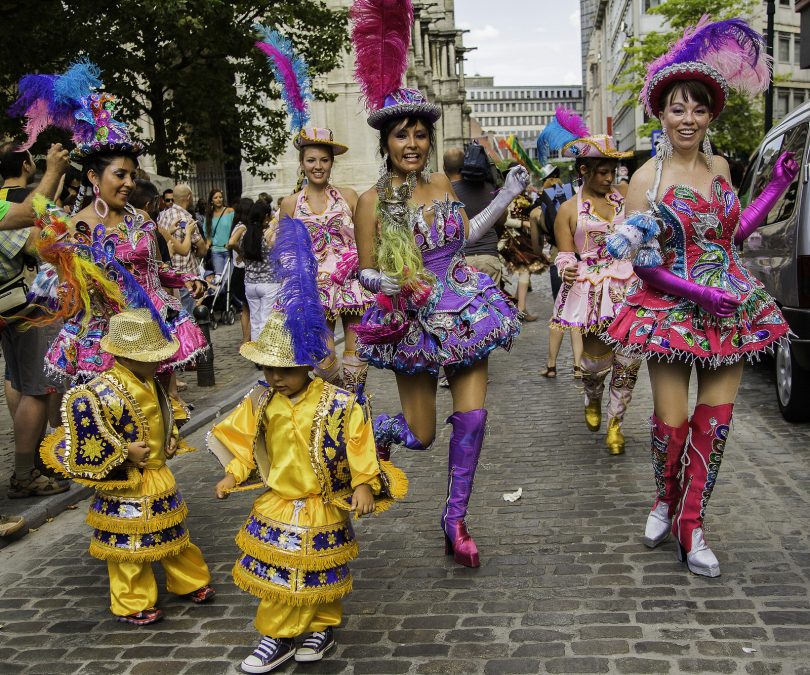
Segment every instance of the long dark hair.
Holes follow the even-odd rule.
[[[246,224],[247,228],[242,241],[242,255],[245,260],[258,261],[262,261],[262,241],[265,232],[267,219],[271,212],[270,207],[262,201],[258,201],[251,207]]]
[[[234,210],[233,226],[235,227],[239,224],[247,225],[250,212],[254,204],[254,200],[242,196]]]
[[[88,176],[91,169],[97,174],[100,179],[106,169],[116,158],[123,157],[132,159],[136,168],[139,166],[137,156],[133,154],[129,153],[114,151],[102,151],[104,152],[95,153],[86,158],[83,162],[81,171],[82,195],[81,203],[74,206],[73,212],[75,213],[89,205],[94,199],[92,184]]]
[[[213,188],[209,193],[206,203],[205,218],[205,228],[206,238],[210,240],[213,234],[212,229],[213,229],[212,222],[214,208],[213,205],[213,198],[215,194],[219,193],[223,194],[223,207],[227,207],[224,201],[224,192],[218,188]]]

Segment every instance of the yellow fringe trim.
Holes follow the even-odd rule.
[[[40,458],[46,467],[61,476],[70,478],[64,467],[57,457],[57,447],[59,443],[64,437],[64,431],[62,427],[47,436],[42,442],[39,449]]]
[[[188,508],[184,501],[182,508],[177,511],[147,519],[140,518],[130,520],[106,516],[90,511],[85,522],[94,528],[117,534],[147,534],[157,532],[182,523],[188,514]]]
[[[225,491],[225,494],[237,493],[238,492],[243,492],[260,489],[267,489],[267,486],[264,482],[260,481],[258,482],[248,483],[244,483],[236,486]]]
[[[236,545],[245,553],[263,562],[280,567],[291,567],[304,571],[320,571],[343,565],[357,558],[359,554],[359,547],[356,541],[337,552],[328,554],[284,553],[280,552],[277,548],[261,544],[242,529],[236,536]]]
[[[187,532],[183,537],[168,545],[162,545],[154,549],[135,551],[103,546],[94,540],[90,542],[89,551],[90,555],[100,560],[111,561],[120,563],[131,562],[141,563],[158,561],[165,558],[176,556],[190,545],[190,539]]]
[[[574,326],[557,322],[552,319],[549,322],[549,328],[565,332],[575,332],[582,335],[597,334],[603,333],[611,323],[611,319],[605,320],[591,326]]]
[[[178,443],[176,452],[174,456],[175,457],[196,452],[199,450],[198,448],[191,446],[186,443],[184,439],[181,439]]]
[[[390,497],[396,500],[404,499],[407,496],[409,487],[409,481],[404,471],[395,465],[389,460],[380,460],[380,465],[381,469],[385,476],[385,481]]]
[[[329,603],[344,597],[352,592],[352,580],[351,575],[342,582],[327,590],[313,591],[306,594],[300,594],[269,587],[266,583],[250,576],[242,570],[237,560],[232,571],[234,583],[241,589],[256,597],[292,606],[308,606]]]
[[[324,309],[325,314],[328,320],[334,321],[343,316],[362,316],[373,303],[373,301],[369,301],[364,307],[342,308],[338,310]]]

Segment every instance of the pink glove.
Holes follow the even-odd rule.
[[[785,152],[780,155],[775,164],[771,180],[759,196],[755,199],[745,208],[740,217],[740,222],[734,236],[734,244],[739,245],[747,239],[765,220],[768,214],[799,172],[799,164],[795,161],[793,152]]]
[[[660,291],[689,300],[695,303],[705,311],[717,317],[729,317],[734,314],[741,301],[732,294],[722,289],[701,285],[677,276],[665,268],[660,266],[654,267],[634,267],[635,274],[646,283]]]

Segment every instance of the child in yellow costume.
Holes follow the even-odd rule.
[[[232,569],[236,585],[261,599],[254,624],[264,638],[240,666],[248,673],[267,673],[294,656],[297,661],[318,661],[334,646],[333,628],[341,623],[341,599],[351,591],[352,579],[347,563],[358,556],[358,547],[349,517],[352,510],[357,517],[384,510],[408,492],[405,475],[390,463],[378,461],[369,412],[361,392],[355,394],[315,377],[310,380],[310,370],[328,355],[328,333],[316,286],[316,266],[305,224],[287,217],[280,222],[274,247],[277,275],[282,283],[277,301],[282,310],[273,312],[257,340],[243,344],[239,353],[263,368],[266,382],[260,382],[231,414],[212,428],[207,445],[224,466],[225,476],[216,487],[217,496],[224,499],[231,490],[259,487],[267,490],[254,502],[250,515],[235,539],[242,553]],[[295,638],[307,634],[296,650]]]
[[[89,551],[92,556],[108,562],[112,612],[120,621],[142,626],[162,619],[164,613],[155,607],[158,590],[151,563],[159,560],[166,574],[167,590],[199,604],[210,600],[216,592],[209,584],[211,575],[199,549],[191,543],[184,522],[188,509],[165,462],[178,452],[179,434],[176,421],[188,419],[186,410],[176,410],[154,376],[158,364],[175,353],[179,346],[176,338],[167,339],[147,308],[120,312],[110,318],[108,334],[101,339],[101,348],[117,357],[114,367],[87,383],[73,388],[65,395],[62,410],[62,427],[44,441],[40,454],[47,465],[61,474],[97,489],[86,521],[94,528]]]

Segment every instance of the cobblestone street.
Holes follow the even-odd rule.
[[[288,664],[276,672],[384,674],[389,673],[810,673],[810,425],[792,426],[782,420],[775,402],[770,364],[747,368],[719,481],[708,510],[707,539],[721,562],[722,576],[713,580],[691,575],[676,559],[672,542],[650,551],[640,541],[653,493],[647,420],[651,412],[650,386],[644,369],[625,423],[627,454],[610,458],[600,434],[589,433],[582,418],[582,392],[573,379],[568,339],[564,342],[556,381],[539,377],[545,359],[551,302],[547,276],[537,279],[528,305],[543,318],[526,325],[511,354],[496,352],[490,363],[489,430],[470,507],[469,524],[481,552],[481,568],[465,569],[444,556],[439,517],[445,491],[450,394],[439,390],[439,432],[433,449],[426,453],[397,452],[393,459],[408,472],[411,488],[408,500],[382,515],[355,523],[362,554],[353,565],[355,590],[344,604],[344,625],[337,631],[338,648],[321,664]],[[110,618],[106,564],[87,556],[86,500],[0,552],[0,672],[4,674],[110,673],[135,675],[233,673],[258,639],[252,624],[257,600],[233,586],[229,572],[238,552],[233,539],[257,493],[238,493],[219,503],[213,493],[222,470],[210,453],[201,452],[179,458],[171,465],[190,508],[189,528],[211,567],[218,595],[212,605],[199,607],[162,592],[165,621],[143,629],[117,623]],[[393,375],[374,371],[368,381],[376,413],[399,411]],[[235,391],[255,379],[256,371],[236,357],[233,368],[218,366],[217,377]],[[203,447],[206,427],[188,437],[190,444]],[[521,499],[509,504],[501,495],[523,489]],[[7,475],[12,457],[4,450],[1,478]]]

